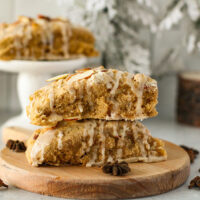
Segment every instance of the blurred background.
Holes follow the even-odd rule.
[[[164,1],[156,0],[128,0],[124,1],[120,0],[84,0],[33,0],[0,0],[0,22],[13,22],[20,15],[35,17],[40,14],[56,17],[60,16],[69,18],[73,23],[83,25],[87,27],[93,32],[96,37],[98,50],[100,50],[102,55],[102,63],[107,66],[113,66],[131,72],[140,72],[151,75],[158,80],[159,92],[159,103],[158,108],[159,114],[159,118],[174,120],[176,113],[177,79],[177,74],[181,71],[195,71],[199,69],[199,54],[200,42],[199,31],[200,25],[199,21],[200,13],[200,4],[198,0],[168,0]],[[16,90],[16,80],[17,74],[12,74],[4,72],[0,72],[0,109],[1,113],[15,113],[20,112],[20,108]]]

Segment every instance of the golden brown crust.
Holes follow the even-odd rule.
[[[57,127],[49,129],[46,128],[37,130],[28,141],[28,147],[26,153],[27,158],[30,164],[37,166],[41,164],[47,164],[59,166],[65,164],[71,164],[75,165],[79,164],[89,166],[98,165],[102,165],[106,162],[112,162],[125,160],[129,162],[155,162],[165,160],[167,156],[163,142],[160,140],[152,137],[148,131],[140,122],[136,122],[93,120],[84,120],[82,121],[68,121],[59,123]]]
[[[1,24],[0,29],[0,60],[10,60],[14,59],[27,60],[55,60],[66,59],[75,57],[83,55],[86,56],[96,56],[99,54],[95,49],[94,45],[95,39],[91,32],[84,28],[80,27],[76,27],[71,24],[68,20],[59,18],[51,18],[44,16],[39,16],[35,19],[22,16],[17,19],[17,21],[11,24]]]
[[[47,86],[37,91],[32,95],[30,97],[30,103],[27,108],[27,112],[32,124],[44,126],[55,126],[60,121],[64,119],[78,118],[79,119],[95,119],[118,120],[124,119],[132,121],[138,119],[142,119],[155,116],[157,112],[155,107],[157,103],[157,97],[158,93],[156,81],[142,74],[137,74],[135,75],[111,69],[107,70],[102,67],[92,69],[88,69],[84,71],[80,71],[75,74],[71,75],[62,76]]]

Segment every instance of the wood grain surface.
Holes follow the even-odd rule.
[[[105,174],[101,170],[101,168],[95,167],[89,168],[78,166],[52,167],[33,167],[28,164],[24,153],[16,153],[6,148],[1,151],[0,158],[0,177],[7,183],[29,191],[52,196],[83,199],[109,199],[132,198],[160,194],[171,190],[179,186],[185,182],[189,174],[190,168],[190,162],[187,153],[180,147],[169,142],[165,142],[168,155],[168,160],[166,161],[155,163],[136,163],[130,164],[131,172],[125,176],[117,177]]]
[[[2,141],[3,141],[5,145],[6,143],[9,139],[15,140],[19,140],[25,142],[26,142],[27,139],[32,135],[33,131],[19,127],[14,126],[12,127],[7,127],[3,128],[2,133]]]

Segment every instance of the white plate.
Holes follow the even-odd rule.
[[[101,58],[100,56],[98,57],[93,57],[89,58],[87,57],[83,57],[75,59],[68,60],[54,61],[28,61],[18,60],[4,61],[0,61],[0,70],[9,72],[13,72],[24,73],[24,72],[29,73],[35,73],[44,74],[48,73],[48,74],[52,73],[67,72],[75,70],[84,67],[88,67],[96,65],[97,67],[101,62]]]

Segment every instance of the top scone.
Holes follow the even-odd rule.
[[[87,56],[97,56],[98,52],[96,51],[94,46],[95,40],[91,32],[81,27],[76,27],[71,24],[68,20],[59,18],[51,18],[44,16],[39,16],[35,19],[22,16],[20,16],[17,21],[11,24],[0,24],[0,60],[13,60],[11,59],[19,60],[56,60],[67,59],[78,56],[82,55]]]
[[[143,74],[131,74],[127,72],[124,72],[113,69],[106,69],[102,67],[92,69],[90,68],[79,70],[74,74],[65,74],[48,80],[53,82],[37,91],[32,95],[30,97],[30,103],[27,108],[27,112],[32,124],[43,126],[47,126],[54,127],[59,121],[77,119],[75,120],[86,119],[124,120],[129,120],[133,121],[139,119],[144,119],[150,117],[156,116],[157,112],[155,107],[157,103],[158,90],[156,81]]]

